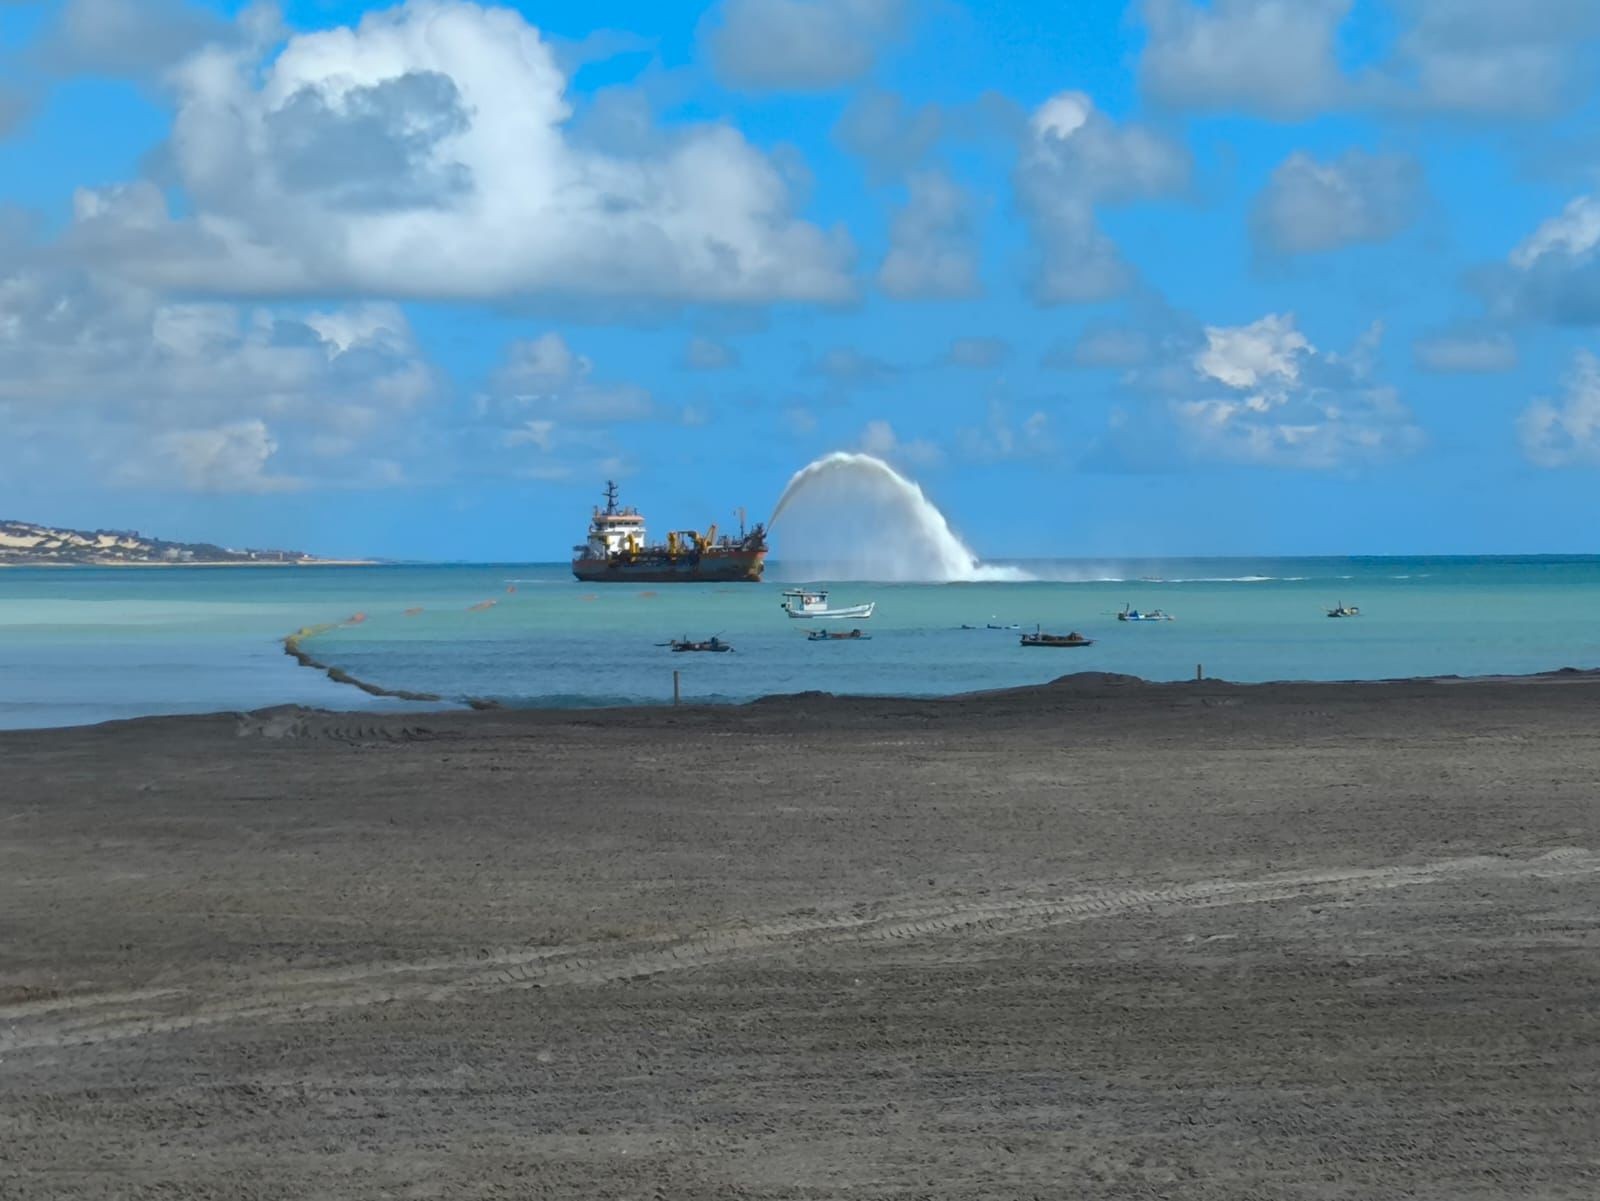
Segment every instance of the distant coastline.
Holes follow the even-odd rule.
[[[376,560],[319,557],[302,551],[278,549],[232,548],[210,543],[183,542],[148,537],[135,531],[99,529],[88,531],[10,520],[0,520],[0,567],[117,567],[354,566],[376,565]]]

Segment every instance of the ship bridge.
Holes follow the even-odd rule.
[[[635,508],[619,506],[617,502],[617,487],[614,481],[608,481],[605,494],[606,504],[603,508],[596,506],[593,512],[587,544],[577,549],[586,551],[598,557],[606,557],[628,550],[630,542],[636,548],[646,544],[645,518]]]

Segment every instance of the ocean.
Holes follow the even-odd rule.
[[[11,568],[0,570],[0,729],[79,724],[151,714],[238,710],[290,703],[336,708],[407,709],[299,666],[283,653],[282,636],[305,626],[332,625],[303,644],[317,658],[382,687],[434,693],[455,704],[476,696],[512,705],[571,706],[668,703],[677,670],[684,700],[729,702],[798,691],[927,696],[1039,683],[1069,672],[1097,669],[1168,681],[1206,675],[1238,681],[1522,673],[1600,665],[1600,556],[1566,557],[1174,559],[1118,563],[1059,560],[1008,564],[1018,579],[936,584],[826,581],[774,561],[762,585],[595,586],[574,582],[564,564],[257,568]],[[778,603],[791,582],[828,583],[834,604],[877,603],[863,642],[811,643],[803,635],[819,623],[787,619]],[[960,628],[994,625],[1084,633],[1096,645],[1072,650],[1023,649],[1016,629]],[[674,654],[662,642],[716,635],[736,647],[726,655]],[[1173,613],[1172,623],[1120,623],[1113,614],[1125,604]],[[1325,610],[1339,604],[1360,606],[1357,618],[1329,620]]]

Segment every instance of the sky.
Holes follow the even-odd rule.
[[[327,554],[480,561],[560,560],[579,539],[607,478],[662,531],[769,513],[792,473],[830,450],[867,451],[917,480],[982,557],[1595,552],[1600,438],[1600,4],[1587,0],[1076,0],[779,0],[522,2],[302,0],[0,0],[0,517]]]

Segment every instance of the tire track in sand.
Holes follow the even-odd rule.
[[[398,1002],[440,1002],[477,992],[555,987],[589,987],[841,944],[876,945],[957,934],[998,936],[1125,914],[1267,903],[1316,898],[1351,898],[1375,892],[1444,883],[1479,876],[1561,879],[1600,874],[1600,855],[1581,848],[1561,848],[1530,858],[1479,856],[1415,865],[1309,871],[1238,880],[1213,880],[1094,890],[1053,898],[808,915],[651,939],[530,948],[506,948],[486,954],[276,974],[212,992],[172,989],[100,994],[0,1006],[0,1054],[33,1049],[81,1046],[245,1021],[272,1022],[303,1020],[340,1010]]]

